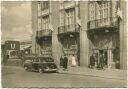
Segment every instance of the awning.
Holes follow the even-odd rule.
[[[31,48],[33,46],[27,46],[20,48],[20,50],[25,50]]]

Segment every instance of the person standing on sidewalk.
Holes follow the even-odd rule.
[[[100,61],[99,64],[100,68],[103,69],[104,69],[104,53],[100,54],[99,58],[100,56],[99,61]]]
[[[94,68],[95,64],[95,60],[94,55],[93,53],[90,57],[90,68]]]
[[[63,57],[61,55],[60,60],[60,67],[63,67],[63,63],[64,65],[63,61]]]
[[[73,53],[72,60],[72,67],[75,67],[76,65],[76,59]]]
[[[67,55],[64,55],[63,66],[64,70],[66,70],[67,69],[68,59],[66,56]]]

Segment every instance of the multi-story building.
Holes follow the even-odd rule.
[[[90,47],[89,46],[89,51],[90,55],[95,54],[98,60],[97,60],[99,63],[99,55],[103,53],[105,54],[105,65],[108,67],[115,67],[115,64],[118,62],[123,61],[122,57],[121,59],[120,57],[120,53],[123,51],[120,51],[121,44],[120,43],[122,39],[120,39],[121,33],[122,28],[120,28],[120,22],[123,21],[118,15],[120,6],[123,2],[115,1],[106,1],[100,2],[96,1],[92,1],[88,3],[89,8],[88,17],[89,18],[88,25],[88,35]],[[121,64],[121,66],[123,65],[125,64]],[[123,23],[122,25],[124,25]],[[123,39],[125,39],[124,37]]]
[[[123,13],[125,14],[126,10],[124,6],[126,6],[124,2],[114,1],[43,1],[37,2],[39,1],[33,1],[32,4],[32,22],[33,36],[32,45],[33,53],[44,56],[52,56],[59,65],[60,57],[60,56],[64,54],[70,58],[71,55],[75,55],[77,60],[81,67],[82,66],[88,66],[90,62],[89,59],[91,54],[94,53],[97,57],[98,61],[99,59],[99,55],[101,51],[105,53],[106,58],[106,62],[105,62],[107,66],[112,65],[113,65],[114,57],[113,55],[117,54],[120,54],[120,62],[121,68],[126,68],[126,62],[125,64],[126,58],[126,54],[123,47],[126,47],[125,41],[126,39],[124,33],[126,28],[124,22],[125,24],[125,16],[123,16],[123,19],[119,19],[119,17],[117,17],[117,10],[119,6],[121,8]],[[78,22],[81,21],[81,24]],[[123,30],[124,32],[121,31]],[[115,50],[115,54],[114,53]]]

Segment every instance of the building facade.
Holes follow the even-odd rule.
[[[60,3],[60,7],[59,12],[60,10],[59,14],[60,18],[59,17],[60,23],[58,29],[58,37],[60,44],[61,42],[62,48],[62,54],[60,55],[65,55],[69,58],[73,55],[78,59],[78,63],[80,59],[80,27],[78,23],[77,22],[78,18],[79,20],[79,3],[76,1],[63,1],[61,2]]]
[[[88,3],[89,7],[89,11],[88,16],[89,16],[88,27],[88,35],[90,47],[89,48],[89,55],[95,54],[96,58],[97,56],[97,61],[99,64],[99,56],[102,54],[104,54],[105,58],[105,63],[106,67],[119,68],[125,64],[121,64],[121,61],[124,60],[120,55],[122,52],[120,50],[121,46],[120,44],[122,39],[120,39],[121,35],[121,31],[120,24],[125,18],[122,19],[121,12],[119,10],[123,2],[117,1],[105,1],[101,2],[93,1]],[[124,31],[126,29],[125,27]],[[118,65],[118,66],[115,65],[119,64]],[[123,23],[122,25],[124,25]]]
[[[114,1],[116,2],[113,2],[108,1],[100,2],[100,3],[96,1],[94,2],[89,2],[89,14],[88,31],[90,43],[90,54],[95,54],[98,60],[97,60],[99,63],[99,58],[98,58],[103,52],[105,55],[105,65],[107,66],[111,65],[112,62],[116,62],[117,60],[119,61],[119,41],[120,43],[119,38],[119,27],[118,18],[116,13],[117,13],[118,6],[118,2]],[[117,50],[118,50],[118,52],[114,53],[114,49]],[[114,56],[118,56],[118,58],[114,58]]]
[[[8,55],[10,59],[11,58],[18,58],[18,56],[20,48],[20,42],[18,41],[5,41],[4,48],[4,55]]]
[[[59,21],[59,16],[58,18],[59,12],[59,7],[58,9],[59,1],[57,2],[47,1],[43,1],[35,2],[37,1],[33,2],[32,3],[32,12],[33,24],[33,28],[32,26],[33,31],[34,35],[33,33],[32,48],[33,49],[32,52],[34,53],[39,55],[37,56],[41,56],[52,57],[55,59],[56,63],[60,63],[58,62],[59,60],[59,55],[60,53],[59,46],[60,48],[57,36],[57,32]],[[58,14],[57,12],[58,10]]]
[[[75,55],[76,58],[79,66],[84,66],[88,67],[90,63],[89,59],[92,54],[95,54],[97,58],[98,63],[99,61],[99,55],[104,52],[106,58],[105,63],[106,67],[110,67],[114,68],[115,64],[118,60],[122,69],[126,69],[126,63],[124,64],[126,60],[126,53],[124,53],[123,49],[124,45],[126,47],[125,41],[124,39],[121,43],[125,33],[120,29],[126,29],[126,26],[124,25],[125,16],[123,16],[123,19],[119,17],[118,12],[119,7],[122,11],[122,13],[126,14],[126,10],[124,6],[126,6],[124,2],[116,1],[33,1],[32,4],[32,27],[33,31],[32,48],[32,52],[37,54],[41,56],[47,56],[52,57],[54,58],[56,63],[59,65],[61,55],[65,55],[70,59],[71,55]],[[81,23],[78,22],[80,21]]]

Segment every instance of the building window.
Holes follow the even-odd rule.
[[[60,26],[64,26],[64,12],[62,10],[60,13]]]
[[[110,25],[110,17],[111,15],[110,10],[110,6],[111,2],[109,1],[105,1],[101,2],[100,0],[100,3],[98,3],[94,1],[95,2],[89,2],[89,8],[88,6],[89,10],[89,21],[91,21],[90,24],[91,27],[94,28],[95,28],[95,25],[98,26]],[[97,22],[94,21],[95,19],[96,21]]]
[[[42,15],[41,14],[41,4],[42,3],[38,2],[38,16]]]
[[[94,2],[90,2],[89,5],[89,20],[94,20],[95,18],[95,3]]]
[[[38,30],[41,30],[41,18],[38,18]]]
[[[42,18],[42,28],[45,29],[49,29],[49,15],[48,15]]]
[[[98,9],[99,15],[98,13],[99,17],[98,15],[99,19],[108,18],[110,17],[110,2],[108,1],[104,2],[106,1],[102,2],[99,6],[97,3],[98,7]]]
[[[66,12],[65,19],[65,23],[66,25],[70,25],[75,23],[75,9],[69,9],[64,11]]]
[[[42,6],[42,10],[48,9],[49,7],[49,1],[43,1]]]

